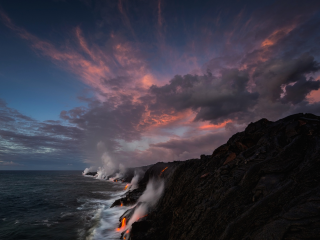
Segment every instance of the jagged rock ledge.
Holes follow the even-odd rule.
[[[141,240],[212,239],[226,240],[237,239],[267,240],[276,239],[319,239],[320,231],[320,117],[310,114],[296,114],[274,122],[262,119],[254,123],[249,124],[245,130],[232,136],[227,143],[217,148],[210,157],[204,156],[200,159],[194,159],[182,162],[166,163],[158,163],[148,169],[137,192],[128,192],[122,201],[127,204],[133,204],[144,190],[148,179],[159,175],[159,170],[169,166],[165,173],[161,175],[165,180],[165,190],[156,207],[149,212],[147,216],[132,224],[132,229],[130,235],[131,240]],[[133,210],[129,210],[120,219],[124,217],[129,218]]]
[[[92,176],[96,176],[97,174],[97,172],[86,172],[88,173],[83,173],[83,175]]]
[[[115,201],[111,206],[111,208],[115,206],[121,206],[119,205],[127,206],[134,205],[145,190],[149,179],[159,179],[161,178],[166,180],[174,171],[178,165],[182,163],[183,162],[177,161],[173,161],[175,162],[170,162],[166,163],[162,162],[159,162],[153,165],[151,165],[145,173],[143,177],[139,182],[139,187],[136,189],[127,191],[124,197],[121,198]]]

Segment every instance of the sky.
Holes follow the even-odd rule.
[[[274,121],[295,113],[320,113],[320,0],[301,1],[227,0],[222,1],[114,0],[0,0],[0,170],[79,170],[88,167],[111,169],[148,165],[153,163],[198,158],[202,154],[211,154],[215,148],[223,144],[236,132],[243,131],[248,124],[263,118]]]

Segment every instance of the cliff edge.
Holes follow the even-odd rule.
[[[226,143],[215,150],[211,156],[181,162],[176,164],[173,171],[166,178],[164,192],[157,205],[147,216],[132,224],[130,239],[135,240],[163,240],[168,239],[172,240],[217,239],[221,240],[244,239],[260,240],[283,239],[319,239],[320,233],[320,117],[310,114],[296,114],[274,122],[262,119],[254,123],[249,124],[245,130],[234,135]]]

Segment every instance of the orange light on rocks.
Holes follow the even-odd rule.
[[[159,176],[160,177],[163,173],[168,167],[167,167],[165,168],[161,171],[161,172]]]

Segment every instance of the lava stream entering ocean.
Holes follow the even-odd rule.
[[[129,236],[131,228],[131,226],[127,226],[130,228],[126,230],[124,234],[123,239],[127,239]],[[135,220],[137,221],[142,218],[146,217],[148,214],[145,215],[141,217],[139,217]],[[118,229],[120,229],[119,227]]]
[[[121,227],[116,229],[117,232],[118,230],[118,232],[123,230],[125,228],[126,224],[126,218],[123,218],[121,223]]]

